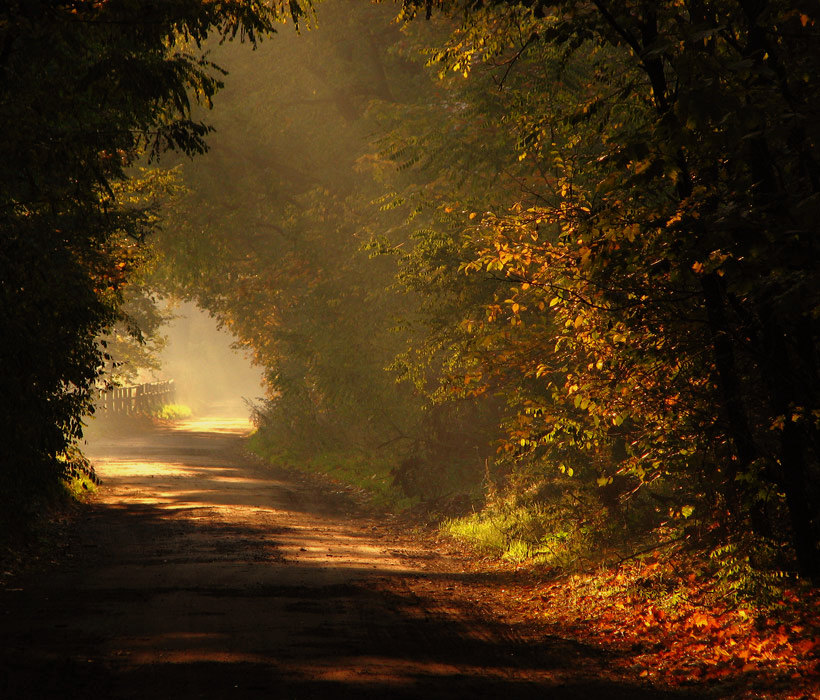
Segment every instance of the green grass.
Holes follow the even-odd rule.
[[[192,417],[192,410],[187,405],[181,404],[166,404],[161,407],[152,413],[153,417],[159,420],[166,421],[183,420]]]
[[[531,542],[514,535],[514,520],[509,517],[500,517],[486,510],[460,518],[445,521],[441,528],[444,533],[458,540],[466,543],[478,551],[515,562],[519,562],[544,557],[535,552],[534,548],[538,542]]]
[[[339,482],[353,486],[366,492],[374,505],[395,510],[402,510],[412,505],[414,501],[405,497],[394,487],[391,473],[394,462],[388,458],[373,457],[362,453],[324,452],[310,456],[298,455],[285,450],[277,449],[268,442],[261,433],[256,432],[249,437],[249,449],[273,465],[281,468],[292,469],[308,473],[318,473],[326,475]]]
[[[512,508],[488,505],[483,510],[466,516],[445,521],[441,527],[443,533],[469,545],[477,551],[518,563],[526,561],[536,564],[555,566],[564,566],[578,555],[574,550],[577,546],[572,533],[562,528],[550,529],[550,520],[539,508],[522,506]]]
[[[444,533],[458,540],[469,544],[476,549],[495,555],[503,555],[507,550],[509,544],[504,534],[491,519],[486,517],[484,513],[475,513],[468,516],[446,521],[442,524],[441,528]]]

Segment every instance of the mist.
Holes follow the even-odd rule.
[[[264,395],[262,370],[252,364],[249,354],[231,346],[237,341],[228,330],[218,328],[217,321],[193,303],[185,302],[174,309],[174,317],[162,330],[168,341],[159,356],[161,368],[155,375],[158,380],[173,380],[176,386],[176,402],[190,407],[195,417],[244,417],[250,415],[251,404]]]

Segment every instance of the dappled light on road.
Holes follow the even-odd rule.
[[[95,459],[98,472],[106,486],[106,502],[112,505],[151,505],[173,513],[175,518],[218,518],[231,520],[250,530],[264,531],[273,516],[289,523],[286,529],[278,528],[276,548],[286,557],[304,563],[318,563],[324,568],[350,567],[363,570],[408,571],[406,567],[381,545],[367,543],[368,532],[351,531],[350,525],[342,523],[302,523],[295,518],[296,511],[300,510],[298,496],[292,485],[274,477],[258,465],[252,467],[250,461],[235,466],[236,454],[227,459],[223,450],[204,451],[199,443],[210,435],[211,446],[218,448],[220,436],[242,437],[248,431],[249,422],[242,418],[206,417],[178,422],[170,430],[131,439],[127,449],[134,454],[129,458],[105,456],[116,447],[91,446],[91,450],[103,450]],[[176,461],[161,461],[140,456],[159,441],[175,444]],[[188,456],[183,461],[179,459],[179,444],[188,444]],[[134,440],[144,440],[143,450]]]
[[[448,698],[471,696],[568,700],[605,694],[610,698],[658,698],[667,696],[610,678],[596,655],[572,642],[523,639],[513,628],[489,619],[481,608],[447,594],[471,578],[414,545],[397,540],[342,492],[303,477],[271,470],[244,452],[241,421],[217,420],[210,432],[205,418],[175,427],[98,440],[89,447],[104,484],[59,572],[45,580],[4,593],[0,602],[14,607],[15,615],[7,615],[6,658],[11,697],[43,697],[56,697],[51,690],[68,684],[72,694],[59,697],[81,697],[92,691],[110,698],[205,698],[278,696],[304,698]],[[428,596],[423,587],[435,587],[438,595]]]

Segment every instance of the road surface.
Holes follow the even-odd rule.
[[[476,597],[462,594],[471,586],[493,591],[494,581],[463,572],[457,562],[412,544],[364,514],[346,493],[271,470],[243,452],[242,421],[188,421],[177,428],[99,440],[89,448],[104,483],[99,493],[72,525],[73,536],[39,569],[0,587],[0,698],[219,698],[405,698],[598,699],[615,700],[672,697],[609,675],[606,656],[568,641],[537,636],[490,616]]]

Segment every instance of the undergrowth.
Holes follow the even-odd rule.
[[[394,462],[389,458],[379,458],[371,455],[324,451],[316,454],[300,454],[281,449],[267,441],[263,434],[257,431],[250,436],[248,444],[249,449],[269,463],[280,468],[293,469],[308,473],[322,473],[340,482],[360,489],[367,493],[371,501],[375,506],[397,511],[407,509],[415,503],[415,499],[407,498],[393,483]]]
[[[73,477],[64,483],[64,488],[69,497],[76,501],[82,502],[86,500],[97,491],[99,481],[90,479],[86,474],[81,476]]]
[[[662,684],[742,697],[800,700],[820,696],[820,625],[817,614],[820,592],[778,567],[783,545],[747,533],[728,542],[691,541],[684,521],[669,521],[646,536],[624,537],[612,523],[593,522],[571,504],[547,506],[536,498],[520,497],[524,490],[514,494],[489,493],[484,510],[444,522],[441,531],[489,557],[486,567],[530,572],[530,576],[512,579],[500,591],[506,605],[513,608],[517,616],[536,621],[551,633],[620,652],[616,661],[632,674]]]
[[[539,580],[534,584],[507,588],[505,601],[527,618],[535,619],[558,634],[624,653],[612,657],[636,675],[666,685],[696,687],[709,693],[720,692],[719,696],[792,699],[818,697],[820,689],[820,626],[816,613],[819,600],[817,590],[793,580],[782,582],[777,598],[766,602],[738,599],[725,595],[710,561],[698,554],[671,547],[613,565]]]
[[[581,496],[572,482],[565,478],[566,484],[548,483],[536,480],[516,483],[502,490],[489,483],[483,506],[464,516],[444,520],[441,528],[444,533],[471,546],[478,551],[507,560],[570,570],[599,563],[608,557],[623,556],[624,542],[623,534],[602,507],[581,506]]]
[[[668,522],[650,532],[630,532],[607,522],[599,513],[585,514],[572,508],[522,501],[517,495],[491,496],[482,509],[462,517],[445,520],[440,527],[444,534],[467,545],[479,554],[545,571],[569,575],[618,570],[634,561],[644,562],[648,555],[665,564],[656,568],[654,577],[642,579],[640,594],[648,600],[661,597],[668,602],[678,600],[691,582],[677,570],[679,560],[687,559],[686,573],[691,573],[696,562],[699,580],[707,581],[711,601],[726,605],[751,606],[757,610],[766,610],[782,599],[783,591],[801,582],[793,573],[778,567],[784,548],[783,543],[746,533],[727,541],[694,539],[682,523]]]
[[[570,481],[548,484],[520,480],[503,490],[490,484],[483,510],[444,522],[442,531],[491,559],[486,566],[530,571],[529,584],[511,584],[500,592],[519,615],[537,622],[557,634],[622,652],[617,659],[634,674],[663,685],[729,693],[733,697],[792,699],[820,697],[820,625],[817,614],[820,593],[795,575],[785,554],[785,542],[764,538],[749,532],[728,534],[716,526],[703,535],[687,516],[667,513],[664,519],[653,520],[646,503],[631,512],[609,510],[589,493],[574,490]]]
[[[169,421],[189,419],[192,415],[192,410],[188,405],[172,403],[164,405],[152,412],[152,416],[157,419],[163,421]]]
[[[45,488],[33,488],[25,481],[25,475],[17,474],[17,480],[5,479],[3,483],[7,500],[0,514],[0,583],[39,558],[65,536],[64,524],[72,519],[75,505],[87,501],[96,491],[100,481],[92,465],[76,446],[71,446],[57,456],[50,468],[56,478],[50,480]]]

